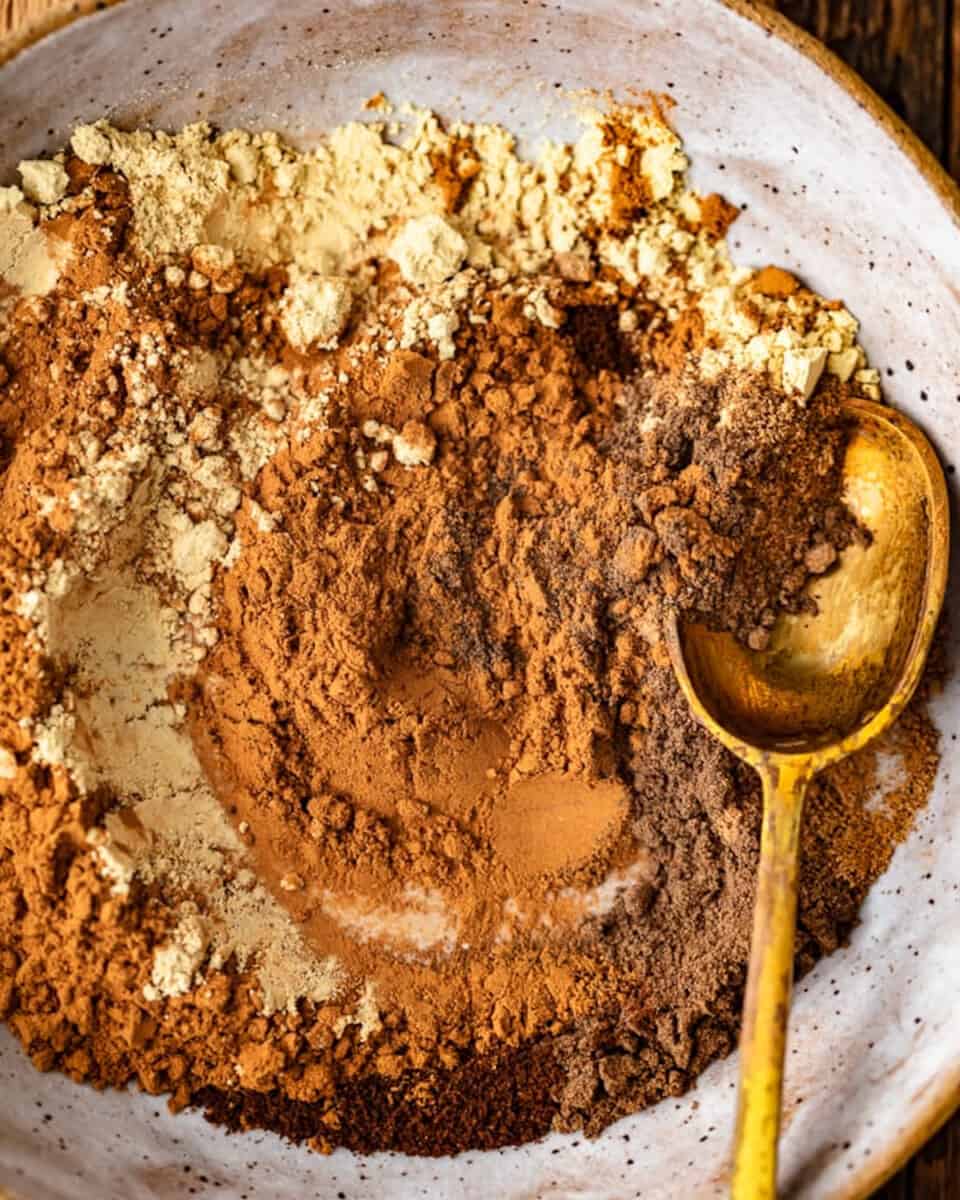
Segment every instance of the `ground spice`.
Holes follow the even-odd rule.
[[[700,207],[700,228],[713,238],[724,238],[730,226],[739,214],[740,210],[734,205],[730,204],[723,196],[713,193],[703,198]]]
[[[265,136],[188,131],[177,140],[87,126],[61,164],[68,188],[47,214],[17,211],[33,243],[56,232],[59,278],[45,296],[19,297],[4,314],[0,403],[0,1010],[37,1065],[103,1086],[137,1082],[234,1128],[265,1127],[315,1146],[441,1154],[526,1140],[552,1128],[598,1130],[620,1115],[683,1090],[736,1040],[760,822],[757,779],[694,724],[670,671],[660,629],[674,607],[762,646],[778,613],[806,606],[805,584],[861,536],[840,498],[845,396],[874,390],[850,316],[776,268],[736,275],[721,243],[732,206],[676,191],[683,153],[660,117],[631,110],[596,119],[575,154],[552,149],[537,168],[519,165],[503,132],[420,119],[411,148],[387,147],[377,132],[349,126],[311,159]],[[933,782],[937,740],[918,699],[888,738],[817,781],[805,832],[797,962],[802,970],[839,944]]]
[[[638,836],[664,855],[644,881],[625,894],[613,915],[597,920],[585,936],[615,958],[627,977],[644,979],[647,986],[567,1032],[540,1037],[532,1060],[526,1046],[445,1070],[437,1081],[409,1080],[416,1101],[406,1099],[405,1082],[369,1078],[338,1091],[339,1128],[331,1134],[323,1106],[295,1103],[279,1095],[206,1088],[193,1097],[210,1118],[232,1129],[267,1128],[323,1148],[340,1143],[365,1154],[387,1146],[408,1153],[445,1154],[468,1148],[514,1144],[555,1128],[597,1133],[614,1120],[666,1096],[682,1094],[709,1063],[735,1047],[740,1014],[759,835],[759,789],[753,774],[712,742],[687,716],[669,673],[661,673],[663,714],[650,732],[669,741],[661,775],[639,760],[638,786],[650,788],[651,801],[638,821]],[[936,767],[935,735],[919,700],[906,713],[908,751],[898,735],[852,757],[843,771],[834,766],[813,784],[805,827],[797,938],[797,971],[801,974],[844,942],[871,881],[887,865],[891,852],[890,823],[906,829],[923,802]],[[879,763],[902,754],[905,782],[886,792],[878,810],[865,803],[870,793],[845,787],[847,779],[871,777]],[[831,848],[841,830],[846,845],[886,846],[865,870],[844,854],[839,872]]]
[[[435,181],[443,193],[447,213],[457,213],[463,206],[466,201],[471,183],[481,171],[481,166],[477,158],[471,141],[462,137],[452,136],[447,147],[442,151],[438,150],[431,152],[430,159]]]

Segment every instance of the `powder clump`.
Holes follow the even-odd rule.
[[[417,287],[441,283],[456,273],[467,253],[467,242],[445,219],[434,214],[407,220],[389,247],[389,255],[396,263],[405,279]]]
[[[48,205],[54,204],[64,196],[68,187],[69,179],[66,171],[60,162],[39,160],[21,161],[18,169],[25,194],[32,201]]]
[[[339,278],[328,278],[306,273],[298,268],[294,268],[281,304],[281,324],[292,345],[300,351],[306,351],[313,345],[320,349],[333,349],[348,320],[353,301],[352,291],[348,282]]]

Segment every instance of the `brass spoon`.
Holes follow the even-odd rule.
[[[757,769],[763,782],[763,823],[751,952],[740,1040],[740,1078],[731,1194],[735,1200],[769,1200],[775,1196],[784,1058],[793,970],[800,824],[804,792],[813,774],[866,745],[896,719],[917,687],[943,601],[948,566],[949,524],[946,486],[938,458],[924,435],[904,416],[881,405],[857,400],[847,406],[854,423],[844,463],[845,497],[849,507],[874,536],[869,546],[849,546],[836,570],[816,581],[817,614],[781,617],[764,652],[750,651],[730,636],[673,620],[666,635],[675,673],[696,718],[737,756]]]

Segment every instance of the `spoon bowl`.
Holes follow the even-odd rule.
[[[675,673],[696,718],[734,753],[759,771],[763,782],[764,812],[752,942],[741,1034],[740,1084],[732,1188],[736,1200],[765,1200],[776,1195],[776,1165],[787,1020],[792,979],[800,825],[804,791],[813,774],[869,743],[899,716],[920,680],[944,598],[948,566],[949,532],[947,489],[938,458],[923,433],[900,413],[862,399],[848,402],[851,430],[844,462],[844,500],[869,536],[845,549],[835,570],[819,578],[811,590],[815,611],[780,617],[764,650],[750,650],[732,636],[672,618],[666,636]]]
[[[939,462],[927,439],[913,423],[893,409],[864,400],[852,400],[845,406],[853,422],[844,465],[845,501],[870,538],[847,547],[838,568],[819,578],[810,592],[817,611],[780,617],[765,650],[752,651],[731,636],[694,624],[672,626],[673,658],[682,685],[701,720],[737,754],[756,764],[760,753],[815,754],[817,769],[863,745],[896,717],[908,700],[920,676],[943,599],[947,571],[948,527],[946,490]]]

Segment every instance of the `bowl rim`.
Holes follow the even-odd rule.
[[[880,127],[897,149],[912,163],[939,200],[955,227],[960,231],[960,185],[914,132],[858,74],[824,44],[763,0],[713,0],[810,60],[821,72],[850,95]],[[918,1106],[900,1136],[876,1155],[839,1190],[833,1193],[831,1200],[866,1200],[910,1161],[953,1115],[960,1112],[960,1059],[936,1082],[922,1106]],[[0,39],[0,68],[29,47],[80,19],[101,14],[124,0],[52,0],[47,10]]]

